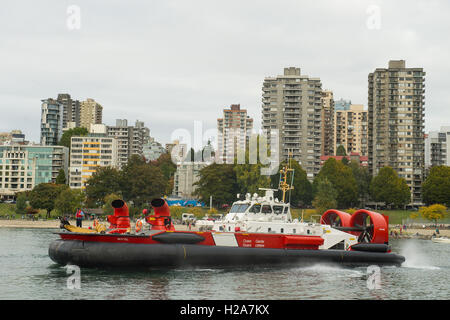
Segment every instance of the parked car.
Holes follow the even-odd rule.
[[[196,219],[194,214],[188,213],[183,213],[182,216],[181,223],[184,225],[188,225],[190,223],[194,225],[195,225]]]

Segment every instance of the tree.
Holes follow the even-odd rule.
[[[129,160],[122,170],[121,175],[122,186],[121,187],[123,197],[126,202],[133,201],[134,207],[141,207],[152,199],[161,197],[163,196],[167,186],[167,180],[159,167],[152,164],[146,163],[145,159],[137,155],[132,155]]]
[[[121,194],[123,185],[125,183],[122,179],[122,176],[119,170],[111,167],[99,167],[87,181],[87,185],[85,190],[87,199],[87,205],[90,207],[95,207],[104,205],[104,200],[107,195],[114,193]]]
[[[352,161],[349,165],[352,171],[352,173],[355,179],[357,184],[358,194],[359,199],[361,202],[361,207],[364,207],[367,200],[369,200],[370,190],[370,185],[372,178],[367,168],[363,167],[356,161]]]
[[[422,186],[422,196],[424,203],[428,205],[435,204],[442,204],[448,207],[450,206],[450,167],[446,166],[436,166],[432,167],[428,176],[424,182]]]
[[[336,151],[336,156],[344,156],[348,155],[346,153],[345,147],[343,145],[339,145]]]
[[[182,214],[185,210],[185,208],[180,206],[171,206],[170,208],[171,216],[175,218],[180,219],[182,215]]]
[[[337,193],[337,206],[340,208],[346,208],[354,206],[358,201],[358,185],[350,167],[346,166],[340,161],[330,157],[324,164],[314,180],[313,186],[316,193],[318,189],[318,184],[322,179],[327,178]]]
[[[32,191],[29,194],[29,202],[32,207],[36,209],[45,209],[47,212],[47,218],[51,217],[50,216],[50,212],[54,209],[55,204],[55,200],[63,190],[68,189],[68,185],[59,185],[51,183],[41,183],[34,187]]]
[[[269,188],[271,183],[270,176],[265,175],[261,175],[261,168],[264,166],[258,160],[256,164],[250,164],[249,158],[249,154],[247,151],[245,163],[241,164],[235,164],[234,169],[236,177],[237,186],[239,191],[238,192],[243,194],[247,193],[251,193],[251,194],[260,192],[259,188]]]
[[[405,205],[410,202],[411,196],[409,187],[406,183],[405,179],[399,177],[393,168],[389,167],[382,167],[377,176],[373,177],[370,187],[370,192],[371,196],[374,201],[383,202],[390,207],[392,205],[398,207]]]
[[[71,140],[72,136],[85,136],[88,134],[88,130],[86,128],[82,127],[76,127],[78,128],[73,128],[68,130],[64,132],[58,144],[62,146],[64,146],[70,149],[71,144]]]
[[[310,205],[313,198],[313,190],[311,182],[307,179],[307,175],[306,171],[302,168],[296,160],[291,159],[291,168],[294,169],[293,175],[294,177],[293,181],[293,185],[294,189],[290,191],[290,202],[295,205]],[[272,182],[272,186],[277,189],[280,179],[280,173],[271,176]],[[286,164],[286,160],[280,164],[279,168],[283,168]],[[292,181],[288,181],[289,183]]]
[[[17,196],[16,200],[16,204],[15,211],[17,214],[24,214],[26,210],[27,204],[27,198],[26,194],[22,193],[21,193]]]
[[[337,192],[330,181],[326,178],[319,180],[317,188],[317,192],[312,203],[316,210],[316,213],[322,215],[326,210],[336,208],[337,204]]]
[[[188,209],[188,213],[194,214],[194,215],[197,219],[201,217],[203,214],[203,210],[201,208],[197,207],[192,207]]]
[[[85,195],[82,190],[72,189],[67,188],[67,189],[62,190],[55,200],[54,208],[62,215],[73,214],[76,210],[78,208],[82,207],[85,199]]]
[[[194,193],[197,196],[204,202],[209,203],[210,196],[213,196],[213,205],[230,204],[236,200],[236,194],[239,192],[237,182],[236,173],[232,164],[220,164],[214,163],[199,170],[199,180],[193,184],[197,187]]]
[[[428,220],[433,221],[437,224],[437,220],[439,220],[445,218],[447,214],[447,209],[448,208],[443,205],[439,204],[435,204],[427,207],[422,207],[420,208],[420,212],[423,217]]]
[[[176,165],[173,163],[170,154],[162,154],[158,159],[151,162],[151,163],[159,168],[163,174],[167,182],[167,185],[165,191],[164,189],[164,194],[171,194],[174,186],[174,175],[177,169]]]
[[[172,161],[171,156],[169,153],[165,153],[160,156],[157,160],[151,161],[153,162],[151,163],[160,168],[165,178],[168,180],[172,177],[176,171],[177,167],[176,166]]]
[[[66,184],[66,175],[64,169],[60,169],[56,178],[56,184]]]

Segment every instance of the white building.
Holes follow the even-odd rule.
[[[439,166],[441,165],[450,166],[450,126],[444,126],[440,128],[440,131],[433,131],[429,132],[425,139],[425,167],[428,168],[432,166]]]
[[[194,198],[193,194],[196,189],[194,183],[198,181],[200,177],[199,175],[199,171],[210,164],[205,162],[178,162],[177,165],[177,170],[174,176],[174,187],[173,194],[185,199],[189,199]]]

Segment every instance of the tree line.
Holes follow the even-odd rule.
[[[133,155],[122,169],[107,167],[100,167],[87,182],[85,190],[71,189],[65,183],[64,171],[59,173],[56,184],[48,183],[39,184],[32,190],[18,195],[16,207],[22,212],[32,213],[36,209],[45,209],[48,217],[55,208],[60,214],[69,214],[82,207],[95,208],[103,208],[105,212],[111,212],[110,202],[118,197],[124,200],[136,211],[148,206],[150,199],[172,194],[176,165],[172,162],[170,154],[163,154],[157,160],[148,162],[142,157]],[[343,208],[364,207],[368,201],[384,202],[388,207],[401,208],[410,202],[411,194],[405,180],[389,167],[381,168],[376,176],[372,177],[366,168],[353,161],[340,161],[330,157],[324,164],[312,183],[308,180],[306,172],[297,161],[291,159],[291,166],[294,170],[293,188],[288,194],[288,199],[294,207],[314,206],[319,213],[331,208]],[[213,207],[219,208],[225,204],[229,205],[236,201],[236,194],[256,193],[263,194],[258,188],[269,188],[278,189],[280,172],[270,176],[260,175],[261,163],[249,164],[248,157],[245,164],[220,164],[214,163],[205,167],[199,171],[199,179],[196,183],[195,197],[208,204],[212,195]],[[432,168],[422,186],[424,204],[435,204],[450,205],[450,167],[440,166]],[[278,167],[283,168],[285,162]]]

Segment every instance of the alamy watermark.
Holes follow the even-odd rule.
[[[375,265],[369,265],[367,269],[367,273],[368,277],[366,282],[368,290],[374,290],[381,289],[381,270],[379,266]]]
[[[381,29],[381,10],[379,6],[377,5],[371,5],[366,9],[366,13],[369,15],[366,21],[366,25],[369,30],[377,30]]]
[[[76,265],[67,265],[66,268],[66,272],[69,276],[70,275],[67,279],[66,284],[67,288],[72,290],[75,289],[81,289],[81,274],[80,267]]]
[[[79,30],[81,27],[81,10],[79,6],[75,5],[70,5],[69,7],[68,5],[66,12],[68,16],[67,15],[66,25],[69,30]]]
[[[278,169],[280,160],[279,151],[279,129],[263,130],[259,133],[244,130],[237,128],[233,128],[220,131],[216,129],[210,129],[203,131],[202,121],[194,121],[194,129],[193,134],[188,130],[184,128],[180,128],[173,131],[171,135],[171,141],[176,141],[171,150],[171,158],[173,163],[190,162],[190,150],[194,150],[193,162],[202,162],[224,164],[262,164],[260,175],[272,175],[276,173]]]

